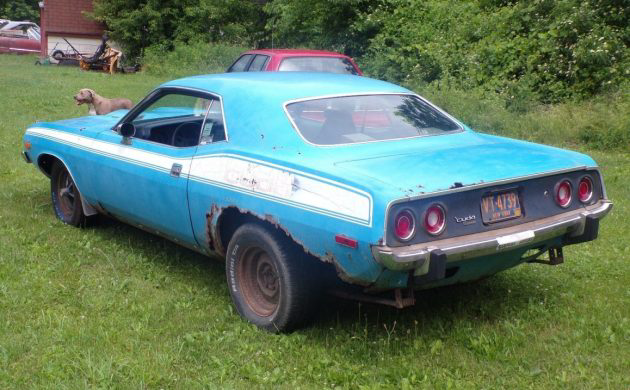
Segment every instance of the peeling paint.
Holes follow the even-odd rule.
[[[325,180],[302,173],[283,168],[225,155],[219,155],[193,159],[189,175],[192,179],[270,200],[331,217],[367,226],[372,225],[372,200],[369,194],[342,184]]]
[[[344,282],[365,287],[367,287],[372,283],[366,283],[365,281],[351,277],[342,269],[334,255],[330,252],[326,251],[324,256],[319,258],[323,262],[332,264],[335,268],[337,276]]]
[[[207,221],[207,230],[206,235],[208,244],[211,249],[225,256],[225,249],[222,244],[220,236],[219,223],[223,214],[226,210],[231,208],[237,210],[240,214],[249,215],[261,220],[269,223],[276,228],[284,233],[290,239],[302,248],[305,254],[312,256],[325,263],[333,264],[340,279],[348,283],[364,286],[369,286],[369,284],[362,280],[351,278],[342,268],[339,264],[333,253],[326,251],[323,256],[318,255],[307,248],[304,243],[294,237],[285,227],[281,225],[273,215],[269,214],[261,215],[251,211],[232,205],[224,207],[219,207],[213,204],[206,215]]]
[[[473,186],[475,185],[484,183],[483,179],[478,182],[476,182],[464,184],[461,182],[455,182],[447,189],[454,189],[464,187]],[[438,191],[442,191],[440,188],[439,190],[435,190]]]

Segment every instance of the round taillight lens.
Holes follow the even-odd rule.
[[[590,201],[593,195],[593,185],[592,181],[589,177],[585,177],[580,180],[578,187],[578,195],[579,199],[582,203],[586,203]]]
[[[572,190],[570,182],[568,180],[564,180],[559,183],[556,187],[556,202],[559,206],[564,208],[568,207],[571,201],[572,197]]]
[[[440,205],[434,204],[427,209],[425,213],[424,222],[424,226],[427,232],[432,235],[437,235],[441,234],[445,227],[445,211]]]
[[[410,239],[413,235],[415,231],[415,219],[412,213],[408,210],[404,210],[399,212],[395,219],[395,233],[398,239],[405,241]]]

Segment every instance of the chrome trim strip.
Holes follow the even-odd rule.
[[[40,51],[41,50],[26,49],[14,47],[10,47],[12,48],[8,48],[8,50],[18,51],[32,53],[39,53]]]
[[[576,236],[583,234],[587,216],[591,216],[601,220],[612,208],[613,204],[607,200],[602,200],[596,205],[536,221],[488,232],[472,234],[468,236],[458,237],[403,247],[373,246],[372,250],[375,260],[387,268],[398,271],[412,269],[430,259],[431,252],[438,250],[447,255],[447,261],[463,260],[475,257],[499,253],[539,242],[565,234]]]
[[[340,94],[325,95],[302,98],[290,100],[283,103],[283,109],[293,128],[304,142],[312,146],[320,148],[326,148],[346,146],[357,145],[380,142],[400,141],[409,139],[435,137],[462,133],[466,131],[463,123],[429,101],[421,96],[412,92],[404,92],[363,92]],[[424,102],[453,121],[457,125],[459,126],[459,130],[450,131],[444,134],[424,135],[420,135],[416,136],[390,139],[359,142],[353,142],[341,144],[325,145],[316,144],[309,141],[304,137],[292,118],[288,111],[287,106],[294,103],[332,98],[360,96],[369,96],[371,95],[405,95],[417,97]]]
[[[504,185],[524,180],[529,180],[541,177],[578,171],[583,170],[597,170],[599,173],[599,168],[597,167],[579,166],[581,167],[568,168],[528,175],[507,179],[503,179],[490,182],[485,182],[477,184],[449,189],[417,195],[418,196],[400,198],[390,201],[387,206],[384,217],[384,240],[383,245],[387,245],[387,228],[390,211],[392,206],[399,203],[409,202],[422,199],[454,193],[501,185]],[[605,194],[605,190],[603,190],[603,199],[607,199]],[[601,173],[599,178],[603,181]]]

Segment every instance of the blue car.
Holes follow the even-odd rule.
[[[274,332],[288,331],[307,324],[323,294],[332,291],[344,296],[401,307],[414,304],[414,290],[472,281],[526,262],[563,263],[562,247],[596,239],[600,220],[612,209],[597,164],[587,155],[551,147],[478,133],[413,92],[391,83],[356,76],[319,73],[250,72],[199,76],[170,81],[158,87],[131,110],[32,125],[25,132],[23,157],[50,178],[53,209],[60,221],[78,227],[97,214],[110,216],[164,237],[201,253],[225,259],[227,280],[234,305],[242,317],[261,328]]]

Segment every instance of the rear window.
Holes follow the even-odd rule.
[[[311,143],[318,145],[336,145],[389,140],[425,136],[439,135],[462,130],[458,124],[415,95],[363,95],[315,99],[287,104],[287,111],[293,123],[302,136]]]
[[[280,71],[294,71],[317,72],[322,72],[348,74],[358,75],[358,73],[352,64],[347,58],[339,57],[290,57],[284,59],[281,63],[278,69]]]

